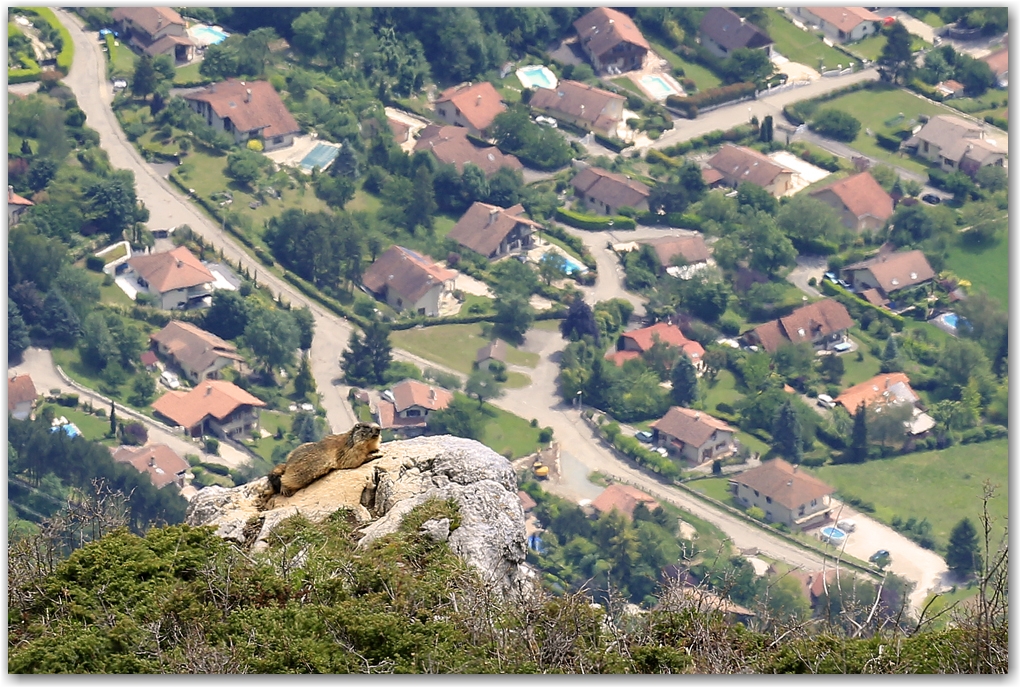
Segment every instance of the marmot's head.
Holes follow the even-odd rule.
[[[359,422],[350,430],[350,439],[349,444],[353,446],[366,442],[374,442],[377,446],[381,435],[381,429],[379,425],[375,423],[363,423]]]

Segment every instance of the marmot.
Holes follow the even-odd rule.
[[[276,493],[288,497],[333,470],[355,468],[380,456],[381,430],[378,424],[358,423],[346,433],[330,435],[319,441],[302,444],[289,454],[286,461],[276,466],[268,475],[270,487],[266,494],[267,499]]]

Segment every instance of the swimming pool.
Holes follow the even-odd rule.
[[[576,273],[579,274],[587,271],[587,267],[580,263],[570,256],[561,253],[564,259],[566,272],[571,275]]]
[[[299,165],[306,173],[310,173],[314,167],[318,166],[321,171],[325,171],[337,156],[339,151],[339,147],[328,143],[318,143],[301,161]]]
[[[644,75],[640,80],[652,97],[658,100],[662,100],[671,95],[680,93],[661,76],[657,75]]]
[[[956,329],[958,325],[959,319],[958,315],[954,313],[947,313],[942,316],[943,322],[952,328]]]
[[[839,529],[838,528],[829,526],[822,529],[821,532],[821,537],[823,541],[829,541],[835,543],[841,542],[842,540],[846,538],[846,533]]]
[[[557,78],[548,68],[542,65],[531,65],[517,69],[516,74],[525,88],[546,88],[551,89],[556,87],[557,83]]]
[[[212,27],[202,24],[197,24],[189,29],[189,35],[202,45],[207,45],[218,44],[227,38],[228,34],[216,27]]]

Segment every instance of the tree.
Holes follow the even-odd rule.
[[[969,339],[979,342],[990,359],[997,358],[1008,328],[1008,314],[998,301],[990,296],[983,289],[968,294],[967,299],[954,304],[955,312],[965,320],[965,324],[958,325],[958,333]]]
[[[485,368],[480,368],[471,373],[465,385],[465,393],[469,396],[474,397],[479,403],[479,408],[487,401],[494,398],[497,398],[503,394],[503,389],[501,384],[496,380],[491,371]]]
[[[1007,214],[999,210],[996,204],[989,201],[966,203],[961,210],[961,215],[964,225],[967,229],[963,236],[968,242],[978,244],[986,244],[992,242],[1007,227]]]
[[[860,131],[861,123],[852,115],[844,111],[833,108],[824,108],[816,113],[809,127],[824,136],[848,143],[854,141]]]
[[[141,216],[143,212],[137,200],[133,174],[128,169],[114,172],[105,178],[98,178],[84,188],[84,196],[87,201],[86,218],[91,220],[105,233],[115,238],[137,221],[145,221],[149,218]]]
[[[380,321],[373,321],[364,329],[365,339],[365,350],[371,362],[375,384],[384,384],[386,380],[386,372],[392,362],[392,347],[390,341],[390,329]]]
[[[758,185],[747,182],[744,182],[738,185],[736,198],[739,207],[744,208],[750,208],[754,211],[761,211],[770,216],[774,216],[778,209],[778,201],[769,191]]]
[[[799,463],[803,456],[802,433],[800,420],[791,402],[787,399],[780,407],[775,417],[772,428],[773,448],[782,456],[792,463]]]
[[[722,62],[720,69],[727,81],[731,83],[744,82],[752,82],[758,84],[762,84],[777,70],[767,54],[762,50],[746,48],[738,48],[731,53],[730,57]]]
[[[774,121],[772,115],[766,115],[763,120],[759,132],[759,140],[766,143],[771,143],[774,138]]]
[[[842,377],[845,371],[845,365],[842,357],[834,354],[830,354],[822,357],[819,363],[819,370],[825,382],[832,385],[839,385]]]
[[[244,331],[244,341],[252,350],[253,354],[262,365],[264,371],[271,376],[274,369],[291,363],[299,341],[299,331],[290,314],[286,311],[270,308],[262,308],[253,313],[249,319]]]
[[[642,353],[641,357],[651,370],[654,371],[661,381],[667,381],[670,377],[670,373],[676,362],[678,356],[684,355],[681,350],[662,341],[655,334],[653,345]]]
[[[142,54],[136,61],[131,83],[131,91],[136,97],[140,97],[144,100],[150,94],[154,92],[158,83],[159,76],[154,67],[152,58],[146,54]]]
[[[29,330],[24,320],[16,303],[9,298],[8,303],[8,361],[17,361],[25,350],[30,346]]]
[[[773,218],[760,211],[749,217],[739,231],[738,238],[740,242],[750,254],[749,263],[750,268],[772,277],[782,268],[795,263],[797,253],[791,242],[776,225]]]
[[[808,342],[797,343],[789,342],[780,345],[773,355],[776,371],[785,378],[792,380],[808,376],[810,374],[815,356],[813,346]]]
[[[226,174],[241,184],[251,187],[261,178],[263,168],[269,160],[261,154],[244,148],[229,153],[227,160]]]
[[[352,179],[339,175],[335,176],[320,174],[315,180],[315,190],[316,196],[324,201],[332,208],[341,210],[354,198],[357,188]]]
[[[565,318],[561,321],[560,330],[564,338],[575,341],[587,336],[591,338],[597,346],[600,340],[600,332],[593,309],[579,296],[575,296],[570,304]]]
[[[341,354],[340,366],[344,373],[345,382],[353,386],[369,386],[374,383],[375,375],[372,361],[367,352],[362,336],[356,330],[351,332],[347,348]]]
[[[309,308],[307,306],[293,309],[290,312],[299,331],[299,342],[298,346],[303,350],[310,350],[313,341],[315,325],[314,316]]]
[[[330,169],[331,176],[339,176],[356,181],[360,176],[359,161],[353,147],[349,141],[344,140],[337,156]]]
[[[132,402],[136,405],[141,406],[147,405],[155,395],[157,389],[155,379],[150,373],[143,371],[136,375],[132,384],[134,395]]]
[[[946,562],[950,570],[961,579],[966,577],[973,572],[980,570],[983,561],[979,552],[977,533],[969,518],[965,517],[954,526],[950,534],[946,557]]]
[[[80,345],[82,359],[95,370],[100,371],[119,356],[119,351],[115,340],[110,331],[103,313],[97,311],[89,314],[83,321]]]
[[[315,442],[319,441],[323,438],[324,434],[319,422],[314,413],[306,411],[300,411],[294,415],[292,422],[292,431],[300,444]]]
[[[113,437],[117,437],[117,430],[118,426],[116,416],[116,409],[115,404],[111,399],[111,406],[109,415],[110,419],[110,429],[109,436]]]
[[[309,57],[313,57],[320,51],[326,35],[326,20],[318,10],[310,10],[302,13],[291,24],[291,44],[300,52]]]
[[[987,91],[996,86],[996,76],[987,63],[981,60],[975,59],[968,55],[962,54],[959,58],[955,71],[955,78],[963,84],[967,95],[976,98],[980,97]]]
[[[897,21],[886,30],[887,42],[883,47],[877,62],[882,80],[894,83],[907,83],[914,68],[914,61],[911,46],[912,39],[907,29],[901,22]]]
[[[896,372],[902,370],[902,365],[899,359],[899,350],[895,336],[890,335],[884,348],[882,356],[881,372],[885,373],[890,372]]]
[[[551,285],[552,281],[564,278],[567,274],[567,265],[566,258],[556,251],[548,250],[539,261],[539,273],[541,277],[547,285]]]
[[[515,344],[523,342],[525,335],[534,320],[534,310],[525,298],[517,294],[498,299],[495,304],[495,318],[496,328],[501,337]]]
[[[830,205],[810,196],[798,194],[781,208],[776,218],[776,224],[799,250],[806,252],[819,241],[829,241],[837,244],[847,231],[843,225],[839,215]]]
[[[870,443],[879,443],[883,448],[903,441],[906,437],[908,425],[913,415],[913,405],[906,402],[876,404],[869,408],[867,423]]]
[[[979,186],[989,193],[994,193],[998,191],[1005,190],[1008,186],[1008,176],[1006,170],[1002,167],[994,165],[987,165],[979,169],[975,175],[975,179]]]
[[[479,167],[471,163],[465,163],[460,182],[460,187],[464,197],[464,206],[469,205],[476,201],[481,201],[487,199],[490,193],[490,187],[484,171]]]
[[[510,208],[520,202],[525,187],[522,172],[505,166],[499,168],[488,181],[489,193],[486,202],[497,206]]]
[[[704,321],[710,323],[716,322],[722,315],[726,311],[732,291],[730,285],[720,277],[719,272],[714,270],[700,270],[687,280],[673,280],[668,283],[675,288],[683,308]]]
[[[691,359],[685,354],[680,354],[674,364],[671,373],[672,388],[671,393],[672,402],[684,407],[689,407],[699,399],[699,393],[697,373]]]
[[[81,325],[79,319],[63,296],[57,290],[51,290],[43,303],[43,312],[40,324],[43,329],[53,340],[57,345],[72,346],[81,333]]]
[[[203,318],[203,325],[205,329],[222,338],[229,340],[237,338],[243,334],[248,324],[250,310],[250,306],[238,292],[231,290],[220,289],[213,292],[211,306]]]
[[[429,415],[429,429],[432,434],[449,434],[455,436],[478,440],[482,435],[486,421],[486,415],[470,399],[461,394],[455,394],[453,400],[444,408]]]
[[[311,369],[308,355],[302,354],[298,374],[294,377],[295,394],[301,399],[306,399],[309,393],[315,394],[316,390],[316,384]]]

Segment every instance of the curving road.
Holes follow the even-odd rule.
[[[765,530],[748,526],[743,521],[679,490],[660,483],[620,461],[599,442],[592,429],[580,420],[579,412],[564,405],[556,393],[557,353],[565,345],[557,335],[536,331],[529,335],[541,352],[541,361],[532,374],[533,384],[525,389],[511,390],[494,404],[525,419],[538,418],[554,429],[555,436],[568,453],[587,468],[627,481],[708,521],[722,529],[738,548],[757,548],[764,554],[810,570],[820,570],[824,564],[821,555],[807,552]],[[139,198],[145,202],[154,221],[166,226],[186,224],[223,252],[228,261],[254,269],[259,266],[234,240],[196,208],[141,158],[122,132],[111,108],[112,92],[105,74],[105,61],[95,34],[85,32],[77,16],[58,9],[54,11],[71,33],[77,56],[65,83],[72,88],[114,167],[134,172]],[[306,298],[289,284],[262,269],[260,278],[270,289],[297,306],[309,306],[315,317],[316,330],[311,353],[312,369],[330,423],[334,429],[349,427],[357,419],[346,399],[347,388],[339,383],[337,360],[353,329],[350,324]],[[719,119],[731,119],[738,110],[726,108],[703,120],[713,122],[710,129],[725,128]],[[440,369],[444,367],[394,348],[395,358]],[[673,141],[700,135],[686,126],[683,131],[673,131]],[[615,287],[607,285],[614,294],[634,299],[620,292],[618,274]],[[831,88],[847,84],[846,80],[832,79]],[[857,79],[874,77],[862,72]],[[656,147],[666,144],[661,138]]]

